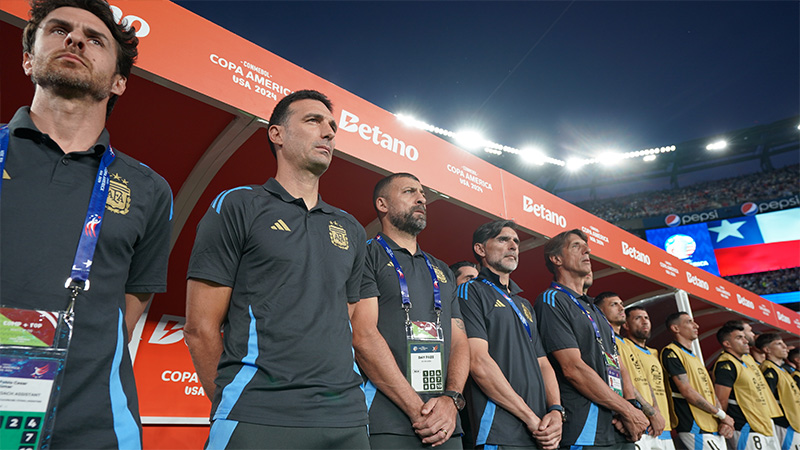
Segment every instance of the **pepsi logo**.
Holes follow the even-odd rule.
[[[747,202],[743,204],[742,204],[740,208],[742,214],[746,216],[750,216],[755,215],[758,211],[758,207],[755,203],[751,202]]]
[[[678,226],[681,222],[681,217],[675,214],[671,214],[665,217],[665,224],[670,227]]]

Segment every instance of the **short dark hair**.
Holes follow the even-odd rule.
[[[619,297],[619,295],[613,292],[609,291],[605,291],[597,295],[594,300],[594,304],[600,308],[605,301],[605,300],[612,297]]]
[[[740,331],[744,332],[743,322],[739,321],[730,321],[725,324],[717,331],[716,336],[717,339],[720,344],[728,340],[731,334],[736,331]]]
[[[777,333],[762,333],[756,340],[755,345],[758,349],[763,350],[767,346],[773,342],[783,338]]]
[[[477,270],[478,268],[476,264],[469,261],[463,260],[465,261],[460,261],[453,264],[449,266],[450,269],[456,277],[458,274],[458,270],[463,267],[471,267],[476,269]]]
[[[544,247],[544,256],[546,267],[551,274],[555,275],[555,267],[551,260],[551,256],[560,256],[568,240],[569,235],[573,234],[588,242],[588,239],[585,233],[579,229],[568,230],[555,236],[546,243]]]
[[[108,3],[104,0],[31,0],[30,18],[23,31],[22,42],[24,52],[32,54],[36,38],[36,32],[44,18],[56,9],[63,7],[72,7],[87,10],[99,18],[110,31],[116,44],[117,52],[117,65],[116,70],[118,74],[127,79],[138,55],[137,45],[139,41],[136,35],[136,31],[133,27],[129,27],[125,21],[118,24]],[[117,94],[112,94],[109,99],[107,105],[106,117],[109,117],[118,98]]]
[[[792,360],[800,356],[800,347],[795,347],[789,351],[787,359]]]
[[[639,305],[629,306],[625,311],[626,313],[626,317],[627,317],[634,311],[640,310],[646,312],[647,314],[647,311],[643,306]]]
[[[518,228],[517,224],[512,220],[500,219],[486,223],[478,227],[474,232],[472,242],[473,254],[477,262],[481,264],[481,258],[474,249],[475,244],[479,243],[484,244],[489,240],[497,236],[501,233],[503,228],[511,228],[516,231]]]
[[[682,316],[684,315],[688,315],[688,313],[683,311],[678,311],[667,316],[666,321],[665,319],[665,324],[668,330],[672,327],[671,326],[676,324],[680,321]]]
[[[376,200],[380,197],[384,196],[387,188],[391,183],[394,180],[398,178],[409,178],[421,183],[419,179],[415,176],[413,174],[401,172],[392,174],[378,181],[375,186],[373,192],[373,201],[372,199],[373,206],[377,212]]]
[[[294,102],[307,99],[315,100],[323,103],[328,110],[333,114],[333,105],[327,96],[315,90],[299,90],[288,95],[279,101],[273,110],[269,120],[269,125],[284,125],[289,115],[289,107]],[[273,155],[276,156],[276,150],[273,142],[268,138],[270,149]]]

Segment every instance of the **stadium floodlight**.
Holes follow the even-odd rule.
[[[586,163],[586,161],[582,159],[578,158],[569,158],[566,162],[566,169],[572,172],[576,172],[580,170]]]
[[[728,144],[725,140],[720,140],[707,145],[706,149],[711,151],[716,150],[721,150],[726,148]]]
[[[523,161],[541,166],[545,163],[546,158],[547,158],[541,150],[535,147],[526,147],[521,149],[519,153]]]
[[[454,137],[457,143],[463,147],[469,150],[474,150],[486,146],[487,142],[485,138],[478,132],[474,130],[463,130],[455,133]]]
[[[599,155],[596,159],[597,162],[604,166],[610,167],[615,165],[623,159],[623,155],[613,151],[608,151],[610,152],[605,152]]]
[[[655,154],[651,154],[643,157],[643,161],[648,162],[654,161],[656,159],[656,155]]]

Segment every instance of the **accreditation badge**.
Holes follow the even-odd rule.
[[[409,323],[406,327],[408,355],[408,369],[407,378],[414,390],[421,393],[444,392],[443,355],[444,335],[441,327],[434,322],[415,321]]]
[[[0,418],[0,449],[40,449],[48,446],[54,422],[56,407],[72,329],[72,318],[66,318],[64,313],[0,307]]]
[[[623,396],[621,372],[618,359],[606,352],[604,352],[605,360],[606,360],[607,376],[608,383],[610,388],[619,395]]]

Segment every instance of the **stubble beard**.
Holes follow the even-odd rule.
[[[630,332],[631,336],[640,341],[645,342],[650,339],[650,333],[648,332],[646,333],[642,331],[638,330],[636,331],[632,331]]]
[[[97,102],[99,102],[109,97],[111,88],[110,85],[104,85],[98,80],[88,77],[83,77],[73,73],[67,68],[57,66],[57,61],[52,60],[41,64],[34,64],[31,76],[33,82],[38,86],[46,89],[50,89],[58,96],[67,99],[89,98]]]
[[[427,223],[426,214],[416,219],[415,214],[419,209],[416,207],[404,214],[394,214],[390,213],[389,216],[390,223],[400,231],[415,237],[426,227],[426,221]]]

